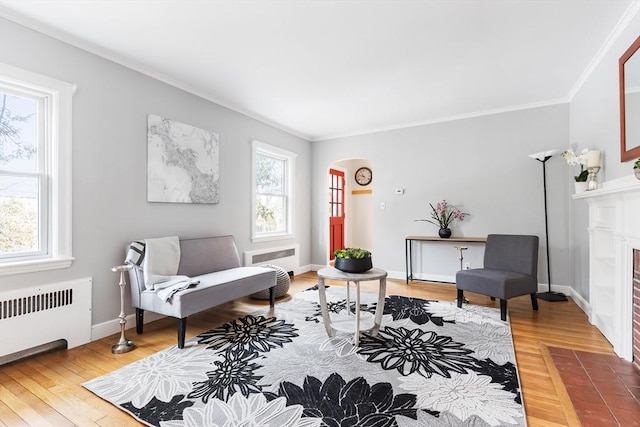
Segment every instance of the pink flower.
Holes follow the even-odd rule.
[[[450,205],[444,199],[435,205],[428,203],[431,208],[431,219],[420,219],[415,221],[426,221],[438,226],[441,228],[448,228],[451,222],[456,219],[462,221],[469,214],[461,211],[456,206]]]

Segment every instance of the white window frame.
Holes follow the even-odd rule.
[[[0,81],[11,88],[28,93],[37,93],[46,97],[44,105],[43,118],[45,125],[45,166],[39,171],[44,171],[42,183],[46,187],[41,189],[41,195],[45,198],[46,224],[42,232],[46,232],[46,253],[27,257],[21,256],[0,258],[0,276],[4,276],[50,270],[70,267],[74,259],[72,254],[72,98],[77,86],[6,64],[0,62]]]
[[[251,152],[251,226],[251,238],[252,242],[279,240],[290,239],[294,237],[294,206],[295,198],[294,193],[295,161],[297,154],[281,148],[255,140],[251,142],[252,147]],[[285,162],[285,173],[284,186],[286,202],[286,206],[285,231],[269,233],[259,232],[256,225],[257,205],[256,201],[257,197],[256,178],[257,180],[256,159],[258,154],[262,154],[280,159]]]

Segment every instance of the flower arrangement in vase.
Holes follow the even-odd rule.
[[[431,210],[431,219],[419,219],[414,221],[425,221],[433,224],[439,226],[439,236],[442,238],[447,238],[451,237],[451,233],[450,224],[455,220],[463,221],[469,214],[463,212],[456,206],[448,204],[445,199],[435,205],[429,203]]]
[[[587,189],[587,185],[588,171],[585,167],[587,164],[587,155],[589,150],[585,148],[578,154],[571,148],[562,153],[562,157],[566,160],[567,164],[571,166],[580,165],[580,173],[574,177],[576,194],[584,191]]]
[[[634,174],[637,179],[640,180],[640,159],[639,159],[635,161],[633,168]]]

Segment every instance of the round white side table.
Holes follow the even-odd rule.
[[[359,346],[359,335],[361,331],[368,331],[375,336],[379,330],[384,309],[384,304],[386,292],[386,283],[387,271],[378,268],[374,268],[362,273],[349,273],[341,271],[332,267],[326,267],[321,269],[317,272],[318,276],[319,298],[324,325],[328,335],[334,338],[336,330],[347,332],[355,332],[355,346]],[[336,316],[332,319],[328,312],[326,296],[325,279],[341,281],[346,282],[347,288],[347,316]],[[379,281],[378,300],[374,317],[369,313],[360,313],[360,281],[375,281]],[[350,303],[350,282],[354,282],[356,286],[356,295],[355,314],[351,316]]]

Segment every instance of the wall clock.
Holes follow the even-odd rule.
[[[365,186],[371,183],[372,179],[372,171],[370,168],[366,167],[360,167],[355,173],[355,181],[360,185]]]

